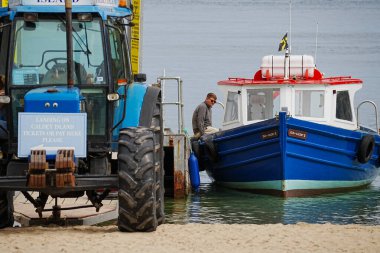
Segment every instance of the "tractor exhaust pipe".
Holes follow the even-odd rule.
[[[67,84],[68,88],[72,88],[74,84],[73,73],[73,51],[72,30],[72,0],[65,0],[66,21],[66,33],[67,53]]]

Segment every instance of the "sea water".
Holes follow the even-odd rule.
[[[214,92],[221,98],[222,94],[216,85],[217,81],[232,77],[242,77],[251,78],[259,68],[263,55],[282,54],[277,51],[280,40],[287,31],[292,54],[308,54],[315,57],[317,68],[327,76],[350,76],[362,79],[364,83],[363,88],[356,94],[355,105],[364,100],[372,100],[380,106],[380,0],[292,0],[291,4],[286,0],[144,0],[143,21],[142,72],[147,74],[149,83],[154,83],[159,75],[179,76],[183,79],[184,89],[184,111],[185,125],[191,133],[191,113],[208,92]],[[202,175],[201,193],[192,195],[185,200],[166,200],[167,221],[175,223],[197,222],[204,223],[291,223],[302,222],[321,223],[328,222],[342,224],[350,223],[371,224],[378,224],[380,220],[380,182],[379,178],[367,189],[350,193],[326,195],[309,198],[295,198],[285,199],[230,190],[213,185],[206,175]],[[360,112],[360,122],[368,126],[376,128],[374,109],[366,105]],[[165,126],[175,129],[177,125],[177,117],[176,108],[165,108]],[[215,105],[213,109],[214,126],[221,127],[223,112],[221,106]],[[167,82],[166,100],[176,100],[175,84]]]
[[[192,193],[187,199],[179,199],[165,198],[165,204],[166,222],[178,224],[191,223],[264,224],[280,223],[285,224],[293,224],[301,222],[314,223],[355,224],[380,225],[380,177],[368,187],[364,189],[350,192],[320,195],[311,197],[283,198],[274,196],[262,195],[239,191],[226,188],[210,183],[202,183],[198,193]]]

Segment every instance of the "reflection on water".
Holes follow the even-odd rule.
[[[293,224],[298,222],[317,223],[350,224],[380,225],[380,177],[369,187],[362,190],[346,193],[321,195],[313,197],[295,198],[284,199],[279,197],[261,195],[237,191],[221,187],[211,183],[203,183],[198,194],[193,194],[186,199],[170,199],[166,198],[166,222],[179,224],[192,223],[263,224],[279,223],[288,224]]]

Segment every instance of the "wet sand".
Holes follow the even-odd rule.
[[[205,252],[209,253],[232,252],[364,252],[380,252],[380,226],[342,225],[323,224],[323,225],[299,223],[295,225],[284,225],[280,224],[266,225],[255,225],[195,224],[179,225],[165,224],[158,227],[157,231],[149,233],[120,233],[115,226],[98,227],[94,226],[60,227],[38,227],[8,228],[0,231],[0,252],[103,252],[153,252],[157,253],[164,252]]]

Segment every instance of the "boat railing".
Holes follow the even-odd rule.
[[[177,106],[178,122],[177,121],[178,127],[178,134],[183,134],[184,132],[184,125],[183,109],[184,107],[182,90],[183,92],[183,82],[181,78],[177,77],[162,76],[157,78],[157,85],[161,88],[161,92],[163,109],[162,115],[163,119],[163,124],[165,127],[165,110],[164,110],[168,105]],[[166,81],[175,81],[177,85],[176,84],[177,92],[177,96],[175,100],[174,101],[170,100],[167,100],[166,95]]]
[[[377,106],[374,102],[369,100],[364,100],[366,101],[362,101],[357,107],[356,115],[357,119],[357,127],[360,128],[359,119],[359,108],[364,104],[369,104],[373,105],[375,112],[376,129],[377,132],[380,133],[378,118],[378,113]]]

